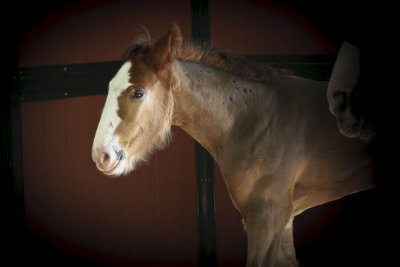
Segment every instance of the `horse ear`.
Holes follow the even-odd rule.
[[[134,34],[134,36],[132,42],[131,40],[131,45],[142,45],[150,43],[151,39],[149,32],[143,25],[139,24],[135,27]]]
[[[173,62],[177,56],[180,52],[181,46],[182,48],[183,39],[180,28],[176,23],[172,23],[169,32],[158,40],[155,44],[151,52],[151,57],[150,59],[152,64],[156,70],[161,70],[166,67]]]

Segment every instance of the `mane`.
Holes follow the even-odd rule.
[[[290,71],[273,68],[271,65],[264,63],[258,62],[242,55],[235,54],[229,51],[217,48],[209,43],[184,42],[177,57],[179,60],[186,61],[200,62],[231,73],[236,76],[245,79],[257,82],[262,82],[273,83],[286,78],[292,75]],[[146,45],[142,45],[132,45],[126,49],[123,59],[126,61],[135,57],[140,53],[149,49]]]
[[[190,42],[185,42],[182,47],[178,59],[186,61],[202,62],[216,68],[224,70],[233,74],[238,77],[257,82],[276,82],[288,76],[289,72],[276,69],[269,65],[269,64],[258,62],[242,55],[235,54],[229,51],[217,48],[208,43],[201,44]]]

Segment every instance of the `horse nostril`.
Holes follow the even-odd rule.
[[[117,153],[111,146],[107,146],[102,148],[102,151],[98,151],[97,157],[93,157],[96,159],[95,161],[98,169],[104,172],[104,171],[107,172],[113,169],[121,163],[119,162],[123,160],[127,157],[126,156],[123,150],[119,150]]]
[[[110,161],[110,157],[108,153],[104,152],[103,152],[101,157],[100,158],[100,163],[102,164],[106,164]]]

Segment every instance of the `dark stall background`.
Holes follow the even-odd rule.
[[[23,260],[69,266],[73,264],[127,266],[197,266],[198,241],[196,219],[196,198],[194,141],[180,129],[174,128],[174,140],[167,149],[155,153],[148,162],[126,177],[110,179],[100,174],[91,159],[91,146],[106,94],[71,97],[66,89],[65,97],[50,99],[14,99],[20,96],[12,94],[12,103],[4,102],[3,124],[20,117],[20,122],[7,130],[2,143],[5,153],[10,141],[22,150],[12,159],[20,159],[20,168],[14,176],[16,192],[23,192],[23,206],[17,198],[5,192],[4,209],[15,217],[23,210],[22,219],[13,221],[3,229],[8,247],[5,257],[18,262]],[[9,11],[13,18],[20,22],[14,30],[7,30],[10,42],[5,45],[7,59],[2,65],[7,78],[3,87],[23,90],[23,79],[15,86],[14,81],[22,74],[64,68],[78,64],[104,64],[118,61],[132,36],[134,26],[139,23],[146,26],[154,38],[166,33],[172,20],[179,24],[185,38],[191,39],[191,0],[160,1],[156,0],[116,1],[59,1],[55,3],[15,4]],[[342,19],[336,22],[328,21],[335,16],[324,14],[330,8],[315,1],[302,5],[286,1],[234,1],[210,0],[209,5],[211,41],[220,47],[242,54],[305,59],[309,56],[327,56],[332,64],[351,12],[342,12]],[[299,258],[312,263],[312,252],[327,257],[335,256],[335,252],[323,252],[318,242],[338,240],[337,254],[350,248],[350,244],[363,235],[356,231],[349,241],[335,232],[325,230],[335,223],[354,222],[348,227],[356,227],[359,222],[352,217],[366,219],[366,209],[359,210],[357,214],[347,208],[348,203],[359,201],[351,198],[330,204],[327,209],[318,208],[295,220],[296,243],[299,248]],[[220,175],[216,167],[216,223],[218,260],[221,266],[244,266],[246,251],[246,237],[242,228],[239,214],[232,205]],[[371,193],[361,193],[361,201],[370,205]],[[4,188],[14,188],[12,174],[4,183]],[[343,11],[341,1],[330,10]],[[46,91],[60,90],[56,88],[42,88]],[[343,220],[342,213],[353,219]],[[7,166],[10,173],[15,166]],[[314,4],[314,11],[307,9]],[[3,18],[3,26],[9,22]]]

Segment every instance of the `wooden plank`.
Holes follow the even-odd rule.
[[[118,60],[114,62],[107,62],[82,64],[60,65],[44,67],[30,68],[20,69],[20,79],[22,87],[21,92],[21,99],[24,101],[45,100],[78,96],[86,96],[91,95],[106,94],[108,89],[108,84],[117,71],[121,64]]]
[[[15,97],[21,98],[22,101],[29,101],[46,100],[79,96],[84,96],[106,94],[108,89],[108,83],[112,78],[122,63],[114,60],[114,62],[108,62],[81,64],[61,65],[42,67],[20,69],[19,74],[21,89],[21,95],[16,94]],[[329,79],[334,60],[334,56],[328,55],[249,55],[248,58],[258,61],[267,63],[274,67],[278,68],[291,70],[293,73],[302,77],[317,80],[327,80]],[[200,20],[202,16],[208,16],[203,6],[193,11],[193,39],[200,42],[209,40],[210,34],[206,27],[209,27],[208,22],[195,22]]]
[[[211,156],[197,141],[195,144],[196,180],[197,213],[199,244],[198,250],[199,266],[217,266],[216,235],[215,204],[214,171],[214,162]],[[210,37],[210,30],[208,4],[208,0],[191,0],[192,12],[192,36],[194,40],[200,42],[209,41]]]
[[[17,220],[19,224],[23,219],[24,200],[23,193],[23,183],[21,162],[21,137],[20,130],[21,126],[20,115],[20,108],[17,71],[18,71],[18,64],[17,39],[15,35],[10,34],[7,42],[2,43],[3,52],[2,61],[0,65],[0,122],[0,164],[2,171],[2,177],[0,184],[1,203],[0,208],[1,212],[5,212],[7,219]]]
[[[214,166],[214,161],[210,154],[198,143],[196,142],[195,146],[196,180],[197,211],[199,246],[199,266],[217,266],[216,235],[215,204]]]

